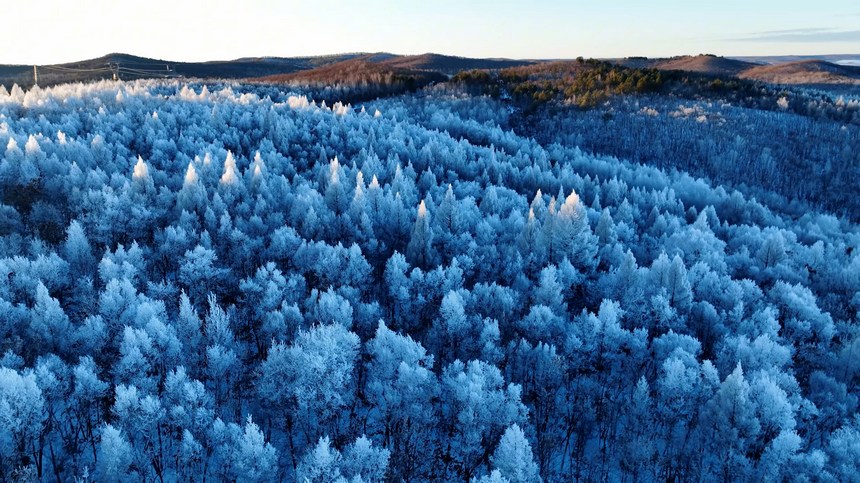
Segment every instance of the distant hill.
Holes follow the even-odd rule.
[[[230,61],[222,61],[219,63],[245,63],[254,62],[269,65],[283,65],[298,66],[304,70],[318,67],[368,55],[365,53],[344,53],[340,54],[315,56],[293,57],[246,57],[237,59]]]
[[[267,76],[253,80],[261,82],[354,85],[376,83],[391,84],[396,82],[405,83],[411,86],[422,86],[432,82],[440,82],[460,72],[470,70],[497,70],[513,67],[533,65],[534,61],[522,61],[506,59],[482,59],[430,54],[408,56],[385,53],[375,53],[360,56],[340,62],[328,64],[314,69],[279,75]]]
[[[424,85],[469,71],[505,71],[513,75],[524,75],[534,79],[572,75],[586,67],[585,61],[566,60],[550,61],[469,58],[429,53],[418,55],[402,55],[380,52],[376,53],[352,53],[307,57],[249,57],[223,61],[181,62],[114,53],[97,58],[62,64],[37,66],[39,85],[46,86],[70,82],[86,82],[112,78],[115,74],[121,79],[185,77],[212,79],[241,79],[274,82],[338,83],[343,85],[372,82],[376,79],[412,86]],[[631,57],[611,60],[613,64],[635,69],[656,69],[667,72],[688,72],[717,77],[733,77],[771,83],[831,86],[856,90],[860,83],[860,66],[852,65],[860,56],[826,56],[822,59],[811,59],[801,56],[731,58],[709,55],[662,58]],[[9,89],[14,83],[28,89],[34,82],[33,65],[0,65],[0,83]]]
[[[428,53],[427,54],[408,56],[394,56],[378,61],[384,65],[402,69],[432,71],[450,75],[466,70],[480,69],[485,70],[494,70],[535,64],[537,62],[524,60],[470,58]]]
[[[837,64],[855,64],[860,62],[860,53],[856,54],[840,54],[818,55],[794,55],[772,56],[733,56],[729,58],[757,64],[779,64],[809,60],[821,60]]]
[[[8,88],[15,84],[22,86],[30,86],[33,82],[33,66],[23,65],[0,65],[0,85],[3,85]]]
[[[242,79],[294,72],[316,68],[354,58],[361,54],[342,54],[328,56],[284,58],[273,57],[251,58],[223,61],[213,61],[198,63],[176,63],[172,64],[178,74],[187,77],[210,78]]]
[[[359,88],[363,91],[376,91],[381,89],[387,92],[391,90],[398,91],[410,90],[421,87],[431,83],[447,80],[447,76],[435,71],[409,69],[382,62],[372,62],[373,54],[343,61],[308,70],[262,77],[253,79],[254,82],[317,86],[330,85]]]
[[[312,71],[358,59],[366,63],[380,66],[382,70],[363,67],[368,77],[375,73],[403,74],[420,82],[430,79],[439,80],[436,76],[418,75],[419,71],[430,72],[450,76],[467,69],[497,69],[531,64],[535,62],[504,59],[477,59],[433,54],[411,55],[399,55],[387,53],[353,53],[308,57],[248,57],[225,61],[185,62],[148,58],[118,53],[113,53],[98,58],[62,64],[37,66],[39,85],[46,86],[70,82],[85,82],[112,78],[115,73],[122,79],[129,80],[143,78],[182,77],[234,79],[268,78],[305,71]],[[8,88],[15,84],[25,87],[32,86],[34,79],[32,65],[0,65],[0,83]],[[335,75],[335,70],[342,68],[351,69],[349,75],[355,75],[356,65],[346,63],[332,70],[318,70],[307,77],[321,80]]]
[[[70,82],[86,82],[112,78],[115,72],[121,79],[128,80],[144,78],[184,77],[238,79],[287,73],[310,69],[351,58],[359,54],[349,54],[319,57],[275,58],[249,58],[226,61],[192,62],[179,62],[135,56],[127,54],[113,53],[98,58],[62,64],[37,66],[39,85],[46,86]],[[33,84],[33,65],[2,65],[0,69],[0,83],[9,87],[16,83],[25,88]]]
[[[741,72],[757,65],[753,63],[735,59],[705,54],[693,56],[683,56],[668,58],[629,57],[612,61],[617,64],[632,68],[646,69],[651,68],[666,71],[684,71],[717,76],[736,76]]]
[[[633,68],[594,59],[579,59],[572,61],[557,61],[503,69],[496,75],[480,70],[463,71],[451,80],[473,92],[478,92],[513,100],[529,109],[548,102],[557,101],[566,105],[577,105],[584,108],[593,107],[613,95],[617,95],[653,93],[661,89],[666,77],[653,68]]]
[[[698,55],[696,56],[683,56],[664,59],[652,59],[644,57],[633,57],[612,60],[613,63],[634,69],[655,69],[666,71],[690,72],[707,75],[723,77],[732,77],[775,84],[786,84],[825,87],[845,87],[852,89],[860,85],[860,66],[852,65],[856,56],[825,56],[828,60],[819,59],[802,56],[763,57],[730,58],[711,55]]]
[[[660,61],[656,63],[655,68],[662,70],[674,70],[685,71],[716,75],[735,76],[744,71],[758,65],[749,62],[711,55],[698,55],[696,56],[688,56],[676,57]]]
[[[764,65],[751,68],[740,73],[739,77],[777,84],[812,85],[829,84],[852,85],[860,85],[860,67],[836,64],[820,60],[806,60],[802,61],[771,65]]]
[[[508,68],[503,70],[501,73],[503,77],[509,78],[513,77],[526,78],[533,80],[548,79],[554,79],[564,76],[573,76],[593,69],[596,65],[600,65],[600,61],[586,60],[582,61],[574,60],[557,60],[548,62],[536,63]]]

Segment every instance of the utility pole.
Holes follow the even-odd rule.
[[[34,86],[37,85],[38,85],[38,77],[37,66],[35,65],[33,66],[34,80]]]

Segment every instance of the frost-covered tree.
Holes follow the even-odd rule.
[[[345,477],[352,481],[358,479],[370,483],[375,483],[385,481],[390,458],[390,453],[387,449],[379,448],[375,448],[370,440],[364,436],[362,436],[346,447],[343,453],[343,457],[341,465],[341,470]]]
[[[433,233],[430,222],[430,218],[424,199],[418,206],[415,222],[406,252],[407,259],[414,265],[425,268],[429,266],[434,260],[434,253],[432,247],[433,237]]]
[[[520,399],[522,389],[516,384],[504,385],[504,381],[498,369],[480,361],[471,361],[467,364],[456,361],[444,369],[442,376],[442,398],[449,403],[443,407],[443,419],[448,422],[445,431],[449,439],[447,452],[450,459],[449,467],[453,474],[469,479],[474,475],[480,465],[487,462],[491,449],[487,445],[501,437],[506,426],[524,421],[526,410]]]
[[[73,221],[66,230],[67,236],[63,248],[64,257],[69,264],[71,269],[77,273],[82,275],[92,273],[95,267],[95,261],[89,241],[81,225],[78,221]]]
[[[225,272],[214,265],[218,259],[217,254],[214,250],[198,245],[192,250],[185,251],[179,271],[179,280],[188,292],[190,298],[199,304],[202,303],[204,295],[214,291],[220,278]]]
[[[271,444],[266,442],[263,434],[258,425],[253,422],[252,417],[248,416],[241,438],[238,440],[233,463],[233,470],[237,481],[247,481],[251,482],[262,481],[271,481],[277,474],[277,452]]]
[[[316,483],[346,481],[340,470],[342,455],[337,449],[331,447],[330,439],[327,437],[321,437],[318,442],[302,459],[296,470],[296,477],[297,481]]]
[[[12,368],[0,367],[0,436],[0,457],[4,463],[2,469],[5,478],[11,477],[14,470],[26,467],[39,456],[36,453],[36,445],[46,419],[43,410],[45,401],[41,390],[37,384],[34,373],[22,374]]]
[[[71,322],[57,299],[52,297],[43,283],[39,281],[36,289],[35,304],[32,310],[32,316],[29,329],[33,332],[33,341],[37,343],[47,351],[58,353],[65,350],[67,346],[65,339],[72,329]]]
[[[268,356],[261,366],[258,384],[258,391],[263,400],[282,411],[288,432],[295,424],[310,438],[325,428],[338,429],[334,425],[341,410],[352,401],[354,388],[353,375],[355,361],[358,355],[359,338],[341,324],[317,325],[309,330],[300,332],[292,345],[277,342],[270,348]]]
[[[410,337],[397,334],[380,322],[374,338],[366,344],[370,357],[366,369],[365,394],[375,411],[368,416],[368,424],[383,436],[384,446],[392,451],[392,470],[402,478],[416,478],[432,467],[425,457],[435,447],[435,438],[416,436],[430,433],[429,429],[435,424],[436,412],[433,401],[440,394],[437,378],[433,371],[434,359],[421,345]]]
[[[708,403],[703,417],[707,428],[711,429],[713,435],[710,444],[709,458],[715,466],[712,474],[721,475],[726,479],[744,478],[752,468],[747,454],[751,443],[761,430],[761,425],[755,413],[755,404],[751,397],[749,384],[745,379],[740,363],[731,374],[727,376],[714,396]]]
[[[117,481],[135,481],[139,476],[133,469],[133,449],[121,431],[108,424],[102,429],[97,462],[94,475],[96,478]]]
[[[508,481],[528,483],[541,481],[538,471],[538,467],[533,458],[531,447],[522,430],[518,425],[514,424],[505,431],[495,451],[491,457],[492,464]]]
[[[586,210],[576,192],[572,192],[565,198],[553,220],[552,240],[553,252],[551,256],[551,261],[558,263],[564,258],[568,258],[574,265],[584,270],[592,270],[596,264],[597,250],[597,239],[593,234],[587,218]]]

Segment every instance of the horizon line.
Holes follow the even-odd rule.
[[[46,66],[70,64],[101,59],[112,56],[123,55],[158,61],[189,64],[228,62],[236,62],[253,59],[300,59],[332,57],[354,55],[359,56],[384,54],[388,55],[406,57],[416,57],[424,55],[436,55],[466,59],[495,60],[544,62],[574,60],[580,57],[601,60],[628,59],[633,58],[660,59],[669,59],[683,57],[712,56],[733,59],[771,58],[780,57],[799,57],[806,58],[843,56],[848,57],[860,57],[860,53],[779,54],[761,55],[724,55],[702,52],[695,54],[690,53],[667,56],[650,56],[642,55],[608,56],[538,57],[509,57],[499,56],[475,57],[437,52],[426,52],[415,54],[403,54],[384,51],[369,52],[357,51],[307,55],[282,56],[278,55],[251,55],[238,57],[231,59],[215,58],[203,60],[190,60],[166,59],[124,52],[109,52],[100,56],[85,58],[63,62],[47,63],[0,63],[3,66]]]

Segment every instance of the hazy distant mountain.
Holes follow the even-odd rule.
[[[743,71],[738,77],[778,84],[833,84],[860,85],[860,67],[836,64],[820,60],[807,60],[803,61],[771,65],[762,65]]]
[[[779,64],[809,60],[821,60],[837,64],[847,64],[847,65],[860,63],[860,54],[832,54],[828,55],[795,55],[773,56],[734,56],[730,58],[758,64]]]

